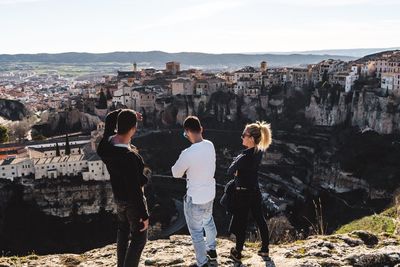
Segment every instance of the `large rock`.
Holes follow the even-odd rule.
[[[361,128],[370,128],[379,133],[386,134],[390,134],[400,130],[400,106],[393,97],[381,97],[372,92],[364,92],[354,92],[352,96],[352,101],[347,103],[345,99],[349,97],[345,93],[341,93],[338,102],[333,104],[329,101],[329,96],[326,101],[317,102],[316,96],[312,96],[309,106],[306,108],[305,113],[306,117],[316,125],[332,126],[344,123],[348,118],[352,126],[357,126]]]
[[[101,122],[100,118],[96,116],[81,112],[78,110],[74,109],[69,111],[45,113],[42,117],[41,120],[38,124],[33,126],[36,131],[45,136],[51,136],[63,134],[66,132],[86,132],[88,133],[96,128],[97,124]]]
[[[13,121],[17,120],[21,120],[28,116],[30,113],[22,103],[18,101],[14,100],[0,99],[0,117],[3,117],[9,120],[13,120]]]

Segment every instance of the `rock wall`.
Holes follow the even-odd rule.
[[[320,160],[317,159],[314,163],[313,183],[323,188],[332,190],[338,193],[344,193],[349,192],[360,189],[366,192],[370,193],[370,186],[365,180],[355,177],[350,173],[344,171],[340,168],[339,164],[331,163],[324,163]]]
[[[14,100],[0,99],[0,117],[3,117],[9,120],[13,120],[13,121],[17,120],[21,120],[28,116],[30,113],[22,103],[18,101]]]
[[[111,185],[108,181],[84,182],[83,181],[78,184],[69,184],[64,181],[47,181],[46,184],[35,184],[24,188],[24,193],[23,197],[25,201],[34,201],[45,214],[60,217],[69,217],[75,215],[83,215],[96,214],[100,212],[100,210],[111,211],[115,211],[112,192]]]
[[[345,93],[341,92],[338,103],[333,104],[332,106],[329,97],[324,101],[322,100],[318,103],[316,96],[312,96],[309,106],[305,109],[305,116],[316,125],[331,126],[341,124],[347,121],[352,126],[357,126],[361,128],[370,128],[373,130],[383,134],[389,134],[400,131],[400,106],[393,97],[381,97],[372,92],[361,91],[363,92],[353,92],[352,98],[351,102],[346,103],[346,98],[350,97]]]
[[[42,117],[40,122],[32,128],[45,136],[50,136],[62,134],[66,132],[89,132],[96,129],[97,124],[101,122],[100,118],[96,116],[81,112],[77,108],[69,111],[45,113]]]
[[[195,115],[201,118],[205,117],[208,118],[213,117],[218,122],[223,123],[229,121],[234,122],[242,118],[254,121],[260,119],[260,109],[266,110],[268,106],[268,97],[262,96],[260,98],[240,97],[230,93],[222,92],[217,92],[209,96],[187,96],[181,95],[159,101],[156,104],[156,121],[160,121],[163,126],[168,126],[178,124],[182,124],[185,118],[190,115]]]
[[[397,105],[394,98],[388,97],[380,97],[371,92],[361,92],[358,96],[358,101],[354,101],[352,104],[352,111],[351,124],[354,126],[358,126],[362,128],[368,127],[380,133],[385,134],[389,134],[400,131],[400,106],[397,102]]]

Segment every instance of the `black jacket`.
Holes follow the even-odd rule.
[[[255,151],[255,147],[241,151],[243,152],[237,156],[232,163],[228,169],[227,174],[229,176],[233,176],[238,170],[238,174],[236,178],[236,186],[246,188],[250,190],[259,189],[258,176],[258,172],[263,153],[260,151]]]
[[[137,207],[139,217],[144,220],[149,217],[147,209],[146,199],[141,188],[148,182],[147,178],[143,173],[144,167],[144,163],[142,158],[135,150],[121,147],[116,147],[108,140],[108,136],[105,136],[99,144],[97,151],[98,154],[106,165],[109,173],[114,197],[117,202],[120,201],[131,203],[135,207]]]

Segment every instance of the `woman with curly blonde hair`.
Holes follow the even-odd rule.
[[[234,159],[227,172],[229,176],[234,176],[235,182],[235,189],[233,199],[233,214],[230,225],[229,231],[236,236],[236,246],[231,249],[231,256],[235,261],[240,261],[242,257],[242,252],[246,234],[247,222],[248,216],[250,212],[255,220],[259,229],[262,241],[262,246],[257,255],[264,257],[269,257],[269,233],[267,223],[262,210],[262,198],[259,186],[258,177],[258,171],[261,160],[264,153],[270,145],[272,141],[272,135],[270,125],[265,122],[257,122],[246,125],[241,137],[243,146],[247,148]]]

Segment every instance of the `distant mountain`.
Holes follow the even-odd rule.
[[[318,50],[302,51],[290,52],[286,52],[272,53],[275,54],[285,55],[292,54],[297,54],[306,55],[304,54],[320,55],[347,56],[360,58],[368,55],[390,50],[396,50],[400,49],[400,47],[393,47],[391,48],[370,48],[348,49],[338,49]]]
[[[183,68],[191,67],[214,68],[228,68],[246,66],[244,65],[258,66],[262,60],[268,61],[269,66],[295,66],[316,63],[328,58],[341,59],[347,61],[357,59],[351,56],[331,55],[295,54],[284,55],[270,54],[214,54],[190,52],[174,53],[168,53],[160,51],[150,51],[148,52],[123,52],[101,53],[74,53],[76,52],[53,54],[24,54],[8,55],[6,54],[0,55],[0,62],[31,62],[54,63],[86,63],[107,62],[130,63],[136,62],[140,65],[146,65],[158,68],[164,66],[165,62],[172,61],[177,61],[181,62]]]

